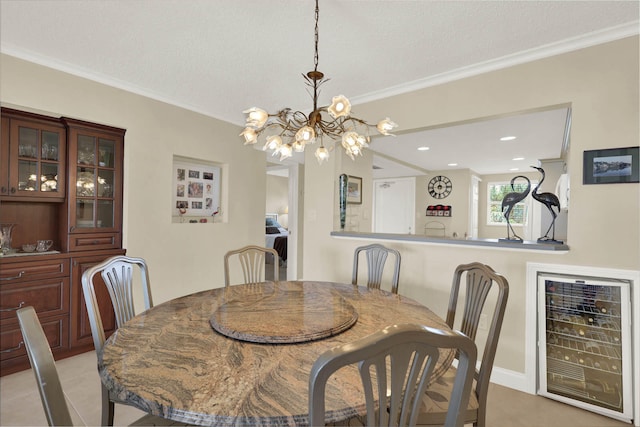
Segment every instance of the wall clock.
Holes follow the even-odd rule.
[[[442,199],[447,197],[451,192],[452,188],[452,184],[450,179],[445,176],[439,175],[434,177],[429,181],[428,186],[428,191],[431,196],[437,199]]]

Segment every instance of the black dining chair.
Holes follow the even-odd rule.
[[[421,402],[432,373],[440,355],[440,349],[455,349],[458,353],[458,368],[451,393],[449,408],[443,423],[445,427],[463,427],[463,413],[469,398],[477,352],[475,344],[463,334],[455,331],[447,331],[415,324],[392,325],[359,340],[336,347],[321,354],[312,367],[309,380],[309,425],[314,426],[325,426],[325,390],[331,386],[329,379],[335,372],[348,365],[357,365],[363,387],[366,407],[366,418],[361,424],[368,426],[415,426]],[[345,425],[341,421],[335,425]]]

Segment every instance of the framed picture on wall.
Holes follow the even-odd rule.
[[[211,216],[220,209],[221,175],[221,167],[214,163],[201,160],[174,156],[173,169],[172,203],[171,207],[173,216]]]
[[[640,182],[640,173],[639,146],[622,148],[584,151],[583,168],[583,184],[636,183]]]
[[[348,176],[347,189],[347,203],[354,204],[362,204],[362,177]]]

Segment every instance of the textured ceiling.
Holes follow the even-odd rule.
[[[239,125],[243,123],[242,109],[257,105],[272,112],[285,106],[307,111],[312,104],[301,74],[313,69],[313,0],[112,0],[96,1],[72,0],[0,0],[0,48],[2,52],[180,106]],[[359,103],[474,74],[638,33],[638,1],[432,1],[320,0],[319,68],[330,80],[322,88],[320,104],[329,104],[331,96],[341,93],[351,98],[356,114]]]

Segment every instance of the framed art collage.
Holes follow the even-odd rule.
[[[176,156],[173,163],[173,179],[172,216],[202,217],[213,216],[220,211],[221,168],[213,164],[185,158],[180,158]]]

